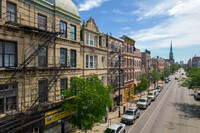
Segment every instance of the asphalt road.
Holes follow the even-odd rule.
[[[175,76],[180,77],[185,75],[181,75],[183,71],[182,69],[182,72],[171,76],[171,80],[172,79],[169,83],[164,85],[164,88],[155,101],[145,110],[141,110],[140,118],[136,120],[135,124],[133,125],[127,125],[126,128],[126,132],[129,133],[200,133],[200,101],[196,101],[193,96],[194,92],[193,90],[187,90],[189,89],[183,87],[179,87],[178,82],[177,80],[174,80]]]

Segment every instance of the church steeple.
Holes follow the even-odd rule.
[[[174,61],[173,56],[173,55],[172,42],[171,40],[171,43],[170,49],[169,58],[170,62]]]

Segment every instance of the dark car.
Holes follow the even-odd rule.
[[[175,77],[175,80],[178,80],[178,77]]]
[[[166,79],[165,82],[166,83],[170,82]]]

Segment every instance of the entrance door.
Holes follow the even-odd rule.
[[[48,101],[48,88],[47,83],[48,85],[48,80],[40,80],[39,83],[39,103],[43,103]]]

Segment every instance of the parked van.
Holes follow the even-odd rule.
[[[147,97],[152,99],[153,102],[156,98],[156,92],[154,91],[150,91],[147,96]]]

